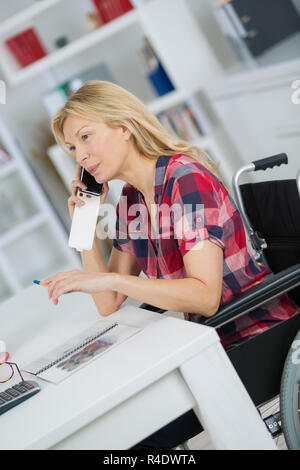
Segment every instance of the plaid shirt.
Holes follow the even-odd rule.
[[[155,191],[156,219],[157,234],[152,230],[147,207],[141,193],[133,185],[125,184],[117,208],[116,237],[112,245],[118,249],[135,255],[142,271],[151,279],[177,279],[187,277],[183,260],[184,255],[199,241],[208,239],[223,249],[223,277],[221,301],[220,305],[227,303],[237,294],[250,288],[266,279],[272,272],[264,266],[259,265],[247,247],[245,233],[242,221],[234,201],[221,182],[201,164],[188,156],[179,154],[171,157],[165,156],[159,157],[156,164],[154,187]],[[218,329],[221,342],[226,349],[241,339],[263,332],[279,321],[286,319],[298,312],[296,305],[284,294],[236,320]],[[184,312],[184,319],[200,323],[203,318],[200,314]]]

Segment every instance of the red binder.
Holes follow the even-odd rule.
[[[7,40],[6,39],[5,43],[7,47],[15,58],[21,67],[28,65],[28,60],[24,54],[20,46],[20,44],[18,44],[17,38],[11,38]]]
[[[47,53],[41,42],[32,27],[22,33],[22,36],[21,36],[32,55],[33,61],[35,61],[47,55]]]
[[[97,11],[99,17],[102,24],[105,24],[109,22],[109,16],[108,16],[105,2],[102,0],[93,0],[94,5]]]
[[[92,0],[97,10],[100,19],[103,24],[107,23],[127,12],[133,9],[133,7],[129,0]]]
[[[5,43],[12,53],[22,68],[34,62],[47,55],[46,51],[39,39],[33,28],[30,28],[13,37],[6,40]]]

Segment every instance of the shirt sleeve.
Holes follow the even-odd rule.
[[[223,249],[225,248],[224,240],[223,219],[224,221],[223,212],[225,208],[222,202],[221,184],[211,173],[207,172],[184,171],[186,172],[174,180],[171,198],[173,219],[174,235],[180,252],[182,257],[194,247],[197,243],[208,239],[219,246]]]
[[[130,204],[130,192],[127,184],[124,184],[122,192],[116,210],[116,218],[115,237],[113,241],[113,246],[121,251],[130,253],[134,254],[134,250],[133,243],[129,235],[128,230],[128,208]]]

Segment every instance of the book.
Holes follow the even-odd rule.
[[[170,122],[168,117],[166,113],[164,112],[165,113],[160,113],[158,116],[158,118],[161,123],[173,137],[178,137],[171,123]]]
[[[38,60],[43,57],[47,55],[47,53],[36,33],[33,29],[34,28],[30,28],[23,32],[21,36],[31,52],[34,61]]]
[[[21,67],[25,67],[28,63],[28,58],[24,52],[22,48],[22,44],[19,44],[17,38],[10,38],[5,41],[6,46],[10,51],[18,63]]]
[[[176,117],[176,122],[177,122],[182,134],[182,138],[186,141],[191,141],[192,139],[191,135],[185,121],[183,113],[181,107],[178,107],[174,109],[174,113]]]
[[[95,7],[100,20],[103,25],[109,22],[110,21],[108,16],[107,13],[103,0],[93,0],[93,3]]]
[[[42,357],[25,366],[22,370],[50,382],[56,383],[60,382],[89,363],[126,340],[141,330],[140,328],[134,327],[121,323],[102,320],[98,320],[79,334],[73,337],[58,347],[54,348]]]
[[[126,13],[130,11],[134,8],[134,6],[130,0],[118,0],[118,3],[119,1],[123,13]]]
[[[182,119],[183,121],[189,137],[185,140],[193,141],[199,138],[201,134],[198,130],[198,127],[195,126],[194,122],[191,118],[191,113],[189,113],[190,109],[186,104],[183,104],[181,108],[181,113]]]
[[[98,14],[100,18],[104,24],[109,22],[130,11],[134,8],[133,7],[129,0],[93,0],[94,6],[96,7]]]
[[[33,28],[30,28],[6,40],[5,43],[21,67],[25,67],[45,56],[47,53],[36,33]]]
[[[171,124],[175,131],[177,136],[181,139],[185,139],[184,129],[182,127],[182,122],[181,124],[180,119],[178,116],[178,111],[175,109],[177,108],[173,108],[168,110],[168,116]]]
[[[101,2],[104,13],[107,18],[108,22],[112,21],[116,16],[116,14],[114,10],[114,5],[111,0],[102,0]]]
[[[202,127],[195,117],[194,113],[190,106],[186,103],[185,104],[185,111],[188,116],[191,123],[198,134],[198,138],[199,136],[203,136],[203,131]]]
[[[17,42],[22,53],[24,57],[25,62],[25,66],[29,65],[34,62],[35,58],[30,46],[27,41],[25,36],[24,36],[22,32],[17,38]]]
[[[198,101],[195,96],[190,96],[186,101],[187,106],[189,107],[197,124],[197,126],[202,134],[205,135],[210,134],[212,131],[212,124],[210,120],[203,109],[200,107]]]

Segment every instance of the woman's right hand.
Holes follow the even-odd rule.
[[[73,217],[74,210],[76,205],[80,207],[82,206],[86,203],[83,201],[77,196],[78,188],[85,189],[86,189],[86,185],[80,180],[81,168],[82,170],[81,165],[77,164],[76,169],[76,179],[72,181],[71,186],[72,190],[72,194],[69,198],[68,201],[68,205],[69,213],[72,220]],[[100,204],[99,208],[104,204],[109,188],[108,184],[106,181],[103,185],[103,191],[100,197]]]

